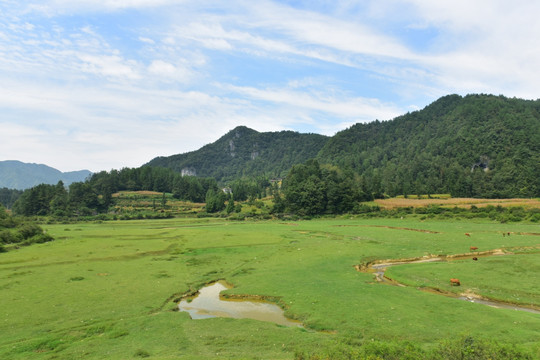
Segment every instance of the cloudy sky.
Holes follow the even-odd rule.
[[[118,0],[0,0],[0,159],[47,164],[63,171],[86,169],[96,171],[140,166],[153,158],[195,150],[215,140],[238,125],[245,125],[259,131],[291,130],[331,135],[355,123],[391,119],[401,114],[420,109],[445,94],[486,93],[531,99],[540,98],[540,2],[527,0],[440,0]]]

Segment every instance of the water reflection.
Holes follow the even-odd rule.
[[[219,293],[228,288],[224,282],[220,281],[200,289],[198,295],[192,299],[185,299],[180,302],[178,306],[180,311],[188,312],[192,319],[202,319],[214,317],[247,318],[276,323],[280,325],[302,327],[301,323],[289,319],[285,317],[282,309],[275,304],[261,301],[235,300],[226,300],[220,299]]]

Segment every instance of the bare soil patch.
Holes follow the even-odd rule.
[[[391,209],[403,207],[425,207],[431,205],[437,205],[443,207],[448,207],[471,208],[471,206],[484,207],[489,205],[494,206],[510,207],[515,206],[522,206],[528,208],[540,208],[540,200],[536,199],[521,199],[517,198],[509,199],[486,199],[464,198],[451,198],[429,199],[392,198],[390,199],[376,199],[375,202],[381,207],[387,209]]]

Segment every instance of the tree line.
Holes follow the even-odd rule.
[[[74,182],[67,187],[60,181],[55,185],[41,184],[24,191],[13,205],[13,210],[15,214],[27,216],[40,215],[67,216],[85,216],[106,213],[114,201],[113,194],[123,190],[136,191],[145,190],[172,193],[174,198],[194,202],[205,202],[209,191],[217,193],[219,189],[216,180],[211,178],[200,178],[189,176],[183,176],[168,169],[162,168],[155,168],[146,166],[139,168],[126,168],[119,170],[104,171],[94,174],[84,182]]]
[[[0,204],[9,209],[11,208],[18,198],[23,192],[22,190],[10,189],[3,187],[5,188],[0,188]]]
[[[290,212],[299,215],[341,214],[353,211],[361,201],[372,201],[374,195],[362,178],[349,171],[344,171],[334,166],[321,166],[317,160],[309,160],[304,164],[295,165],[284,180],[281,191],[274,194],[274,213]]]

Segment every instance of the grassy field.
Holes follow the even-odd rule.
[[[420,198],[417,196],[409,196],[408,198],[400,197],[385,199],[376,199],[374,202],[382,208],[387,209],[393,209],[403,207],[421,207],[437,205],[443,207],[448,207],[471,208],[471,206],[482,207],[490,206],[513,207],[520,206],[528,209],[535,208],[540,208],[540,199],[525,199],[521,198],[511,199],[488,199],[466,198],[451,198],[449,195],[445,196],[438,196],[434,195],[433,198],[427,198],[427,196]]]
[[[427,349],[443,340],[469,336],[514,344],[540,357],[540,317],[536,314],[488,307],[417,290],[418,285],[451,290],[447,277],[458,277],[463,281],[459,291],[469,291],[503,300],[540,306],[539,268],[540,226],[532,224],[501,224],[485,221],[421,221],[413,219],[361,219],[345,218],[290,222],[276,220],[235,222],[217,218],[144,220],[45,225],[46,230],[57,239],[53,242],[25,247],[0,255],[0,359],[129,359],[133,358],[178,359],[236,358],[293,359],[297,353],[322,351],[343,344],[410,341]],[[267,296],[274,299],[285,309],[288,316],[302,321],[306,328],[290,328],[254,320],[220,319],[191,320],[187,313],[173,311],[180,297],[218,279],[224,279],[235,286],[228,294]],[[483,250],[504,248],[517,254],[469,261],[429,264],[413,264],[393,267],[387,271],[409,287],[398,287],[376,283],[372,274],[357,272],[353,266],[379,259],[409,258],[437,254],[459,254],[468,252],[471,245]],[[501,236],[510,231],[512,236]]]

